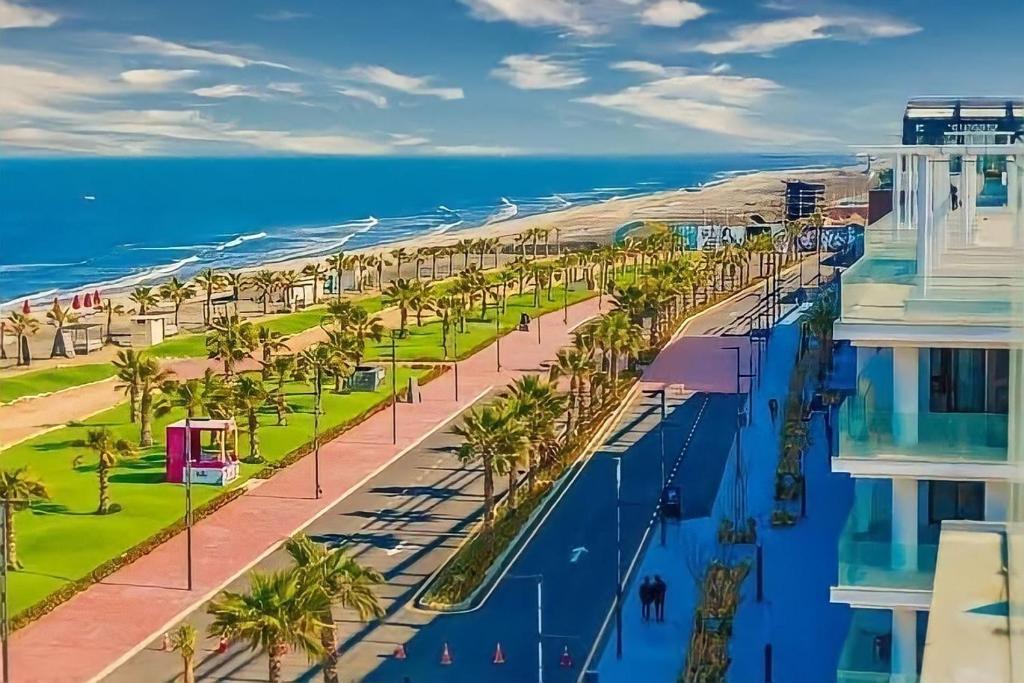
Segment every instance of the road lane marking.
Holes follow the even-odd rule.
[[[571,553],[570,563],[577,563],[581,556],[586,553],[589,552],[587,548],[583,546],[580,546],[573,549]]]

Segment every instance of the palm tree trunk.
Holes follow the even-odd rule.
[[[5,541],[7,549],[7,569],[13,570],[21,568],[21,564],[17,560],[15,529],[15,523],[13,515],[13,503],[9,500],[5,500],[3,504],[6,523],[6,536]]]
[[[140,398],[140,408],[139,412],[140,424],[140,446],[145,447],[153,446],[152,422],[152,394],[150,390],[144,390]]]
[[[323,628],[321,632],[321,644],[324,650],[325,655],[322,661],[322,670],[324,683],[339,683],[338,668],[338,658],[337,645],[333,620],[333,615],[329,614],[324,614],[324,621],[328,622],[330,626]]]
[[[272,644],[268,655],[268,665],[269,683],[281,683],[282,679],[282,650],[284,649],[277,644]]]
[[[183,657],[183,683],[194,683],[196,682],[193,657]]]
[[[251,409],[248,412],[248,428],[250,440],[250,458],[254,460],[258,459],[260,455],[260,446],[258,432],[258,417],[255,410]]]
[[[129,416],[131,423],[135,423],[138,419],[138,387],[133,383],[129,388],[130,413]]]
[[[517,482],[515,466],[509,468],[508,481],[507,506],[509,511],[515,511],[518,491],[517,488]]]
[[[484,513],[484,529],[490,529],[492,521],[494,500],[493,463],[489,456],[483,457],[484,481],[484,502],[485,506]]]
[[[103,463],[101,455],[101,460],[98,466],[99,488],[99,502],[97,510],[97,514],[104,515],[109,511],[109,474],[108,467]]]

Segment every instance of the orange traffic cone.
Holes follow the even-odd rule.
[[[505,663],[505,659],[500,642],[497,642],[496,648],[493,659],[493,664],[497,665]]]
[[[407,656],[406,650],[404,644],[398,644],[395,648],[393,652],[393,658],[399,660],[406,660]]]
[[[216,651],[218,654],[222,654],[226,652],[229,642],[227,636],[222,636],[219,641]]]
[[[570,654],[567,646],[565,646],[562,654],[560,660],[560,666],[564,668],[571,668],[573,665],[573,661]]]
[[[453,661],[447,642],[444,643],[444,644],[440,662],[441,665],[451,665]]]
[[[170,638],[168,633],[164,633],[161,640],[161,650],[165,652],[171,651],[172,647],[171,646]]]

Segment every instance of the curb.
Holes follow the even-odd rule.
[[[618,407],[603,422],[585,445],[575,460],[568,466],[527,519],[510,543],[494,560],[486,572],[483,580],[466,599],[453,605],[440,605],[422,602],[422,597],[433,584],[444,569],[451,564],[465,545],[473,539],[482,522],[478,522],[450,555],[421,586],[410,603],[409,608],[420,612],[446,614],[468,613],[481,608],[509,569],[526,547],[551,512],[583,470],[584,466],[633,402],[639,393],[639,382],[634,382]],[[479,604],[473,604],[479,599]]]

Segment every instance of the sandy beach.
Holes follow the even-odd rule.
[[[735,226],[746,225],[754,213],[768,221],[781,220],[784,209],[784,180],[797,179],[826,185],[826,205],[864,194],[867,178],[861,168],[849,167],[761,172],[739,175],[696,189],[683,189],[631,196],[493,223],[439,235],[424,235],[356,250],[346,250],[346,254],[383,254],[402,247],[411,253],[420,248],[454,244],[459,241],[498,237],[511,246],[513,236],[538,228],[550,231],[550,244],[606,244],[612,241],[617,228],[634,221],[693,222]],[[53,336],[52,327],[42,324],[39,332],[30,340],[35,358],[31,369],[108,361],[116,354],[117,347],[107,346],[102,351],[73,359],[47,358]],[[245,272],[266,269],[275,271],[298,270],[308,263],[325,261],[326,256],[287,260],[239,269]],[[202,300],[199,296],[183,306],[180,315],[183,330],[197,329],[202,323]],[[240,313],[248,318],[259,317],[263,308],[253,300],[255,292],[243,291]],[[8,359],[0,361],[0,371],[5,374],[24,371],[14,366],[14,339],[8,335],[5,340]],[[131,288],[120,290],[103,290],[103,296],[131,311],[133,305],[128,298]],[[49,302],[33,302],[33,315],[43,324]],[[398,276],[393,263],[382,270],[385,283]],[[105,316],[99,312],[81,317],[84,322],[105,322]],[[438,263],[440,276],[447,276],[447,258],[441,258]],[[517,255],[510,248],[499,256],[502,262],[513,259]],[[167,304],[160,304],[154,313],[172,314]],[[403,264],[403,277],[411,276],[412,265]],[[461,255],[453,261],[456,270],[463,267]],[[154,281],[145,284],[156,289],[162,282]],[[486,265],[493,265],[493,257],[488,256]]]

